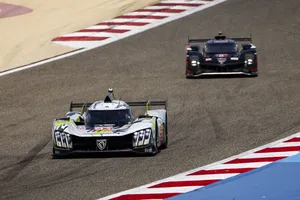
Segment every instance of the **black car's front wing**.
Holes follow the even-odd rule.
[[[215,63],[204,62],[197,66],[187,66],[187,70],[186,75],[188,77],[196,77],[208,75],[248,75],[252,76],[257,74],[257,67],[254,63],[254,65],[247,65],[246,66],[244,62],[235,62],[223,64]]]

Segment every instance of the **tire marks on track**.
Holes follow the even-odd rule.
[[[216,139],[219,140],[225,139],[227,138],[223,136],[226,135],[226,131],[222,126],[217,117],[217,113],[215,113],[212,111],[208,109],[205,109],[211,121],[212,126],[215,134]]]
[[[44,175],[44,174],[39,177],[35,177],[25,182],[26,186],[22,184],[21,184],[17,187],[10,187],[15,183],[10,183],[9,181],[6,185],[7,188],[11,188],[7,191],[4,186],[0,191],[2,192],[2,198],[7,199],[11,199],[15,198],[20,197],[28,192],[36,191],[37,192],[41,189],[53,187],[62,184],[89,177],[98,173],[100,172],[97,170],[87,173],[80,174],[89,168],[91,168],[96,164],[100,162],[100,161],[91,160],[87,160],[85,163],[75,168],[73,168],[69,171],[62,170],[55,175],[51,174]],[[71,168],[69,168],[65,169],[67,170]],[[23,188],[26,187],[26,190]]]
[[[8,175],[4,176],[3,181],[7,182],[11,181],[25,168],[49,142],[51,139],[51,137],[46,137],[41,141],[34,147],[28,152],[27,156],[26,156],[19,162],[12,166],[12,170],[11,168],[6,174]]]

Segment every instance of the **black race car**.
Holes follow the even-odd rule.
[[[219,34],[212,39],[188,39],[188,45],[186,49],[186,78],[191,78],[206,75],[246,75],[255,77],[258,76],[257,54],[256,47],[252,43],[252,37],[238,38],[228,38],[219,31]],[[201,52],[200,45],[191,45],[191,43],[206,43]],[[238,42],[242,42],[239,47]]]

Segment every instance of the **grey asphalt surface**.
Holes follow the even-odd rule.
[[[296,0],[250,0],[230,0],[216,6],[167,24],[94,50],[38,67],[0,77],[0,128],[1,132],[0,139],[0,199],[95,199],[154,181],[214,162],[273,141],[300,131],[300,58],[299,54],[300,38],[300,2]],[[90,101],[103,99],[109,87],[115,88],[115,95],[125,100],[155,100],[168,98],[169,108],[169,132],[170,146],[155,157],[128,157],[124,156],[55,160],[51,159],[51,125],[54,118],[64,116],[70,101]],[[184,75],[185,53],[188,35],[192,37],[210,37],[221,30],[232,37],[253,35],[253,41],[259,51],[259,77],[255,78],[227,77],[186,80]]]

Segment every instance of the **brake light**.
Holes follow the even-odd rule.
[[[192,71],[188,69],[186,69],[187,71],[187,73],[192,73]]]
[[[258,69],[258,67],[253,67],[252,70],[254,72],[256,72]]]
[[[258,57],[256,55],[255,59],[256,63],[258,61]]]
[[[189,60],[187,58],[186,60],[186,64],[189,64]]]

